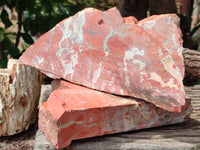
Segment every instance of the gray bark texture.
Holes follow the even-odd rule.
[[[184,47],[183,53],[185,68],[185,78],[188,79],[200,79],[200,52],[198,52],[198,51],[185,48]]]

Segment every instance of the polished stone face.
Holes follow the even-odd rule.
[[[104,12],[91,8],[87,8],[73,16],[66,19],[61,22],[48,32],[42,36],[29,48],[25,52],[20,59],[21,63],[33,66],[39,69],[47,75],[53,78],[62,78],[74,83],[101,91],[119,95],[126,95],[143,99],[165,110],[176,112],[180,112],[182,107],[185,103],[185,95],[182,81],[184,74],[184,69],[182,53],[182,43],[181,32],[179,26],[179,18],[174,14],[166,15],[152,16],[143,20],[138,22],[134,17],[122,18],[116,7]]]
[[[138,100],[130,97],[126,98],[105,93],[94,90],[81,86],[76,85],[62,80],[54,80],[52,83],[53,91],[47,101],[48,102],[44,102],[40,109],[39,114],[39,126],[40,130],[44,133],[49,141],[57,148],[63,148],[69,145],[73,140],[97,136],[122,132],[147,128],[171,124],[178,123],[186,121],[189,117],[191,110],[190,100],[186,98],[186,104],[182,108],[182,113],[170,112],[159,108],[154,105],[147,102]]]

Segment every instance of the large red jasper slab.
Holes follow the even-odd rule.
[[[186,99],[186,105],[182,107],[182,113],[173,112],[169,112],[159,108],[154,105],[144,101],[140,101],[132,98],[125,98],[97,91],[76,85],[65,81],[57,80],[52,83],[54,91],[51,94],[47,101],[48,102],[44,102],[39,111],[39,126],[40,130],[44,133],[48,140],[57,148],[63,148],[69,145],[72,140],[85,138],[109,134],[141,129],[177,123],[182,122],[187,120],[191,111],[190,99]]]
[[[50,77],[59,79],[62,78],[74,83],[98,90],[119,95],[126,95],[143,99],[154,104],[163,109],[170,111],[181,111],[181,107],[185,102],[185,97],[182,80],[184,75],[184,70],[182,52],[182,40],[180,30],[178,26],[179,22],[179,18],[174,14],[154,16],[150,17],[138,22],[134,17],[122,18],[119,12],[115,7],[104,12],[91,8],[87,8],[73,16],[66,19],[61,22],[48,32],[40,37],[32,46],[27,49],[18,62],[36,67]]]

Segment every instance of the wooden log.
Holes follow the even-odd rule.
[[[192,50],[185,48],[184,47],[183,53],[185,68],[185,77],[186,81],[188,79],[200,79],[200,52],[196,51],[197,50]]]
[[[0,125],[0,136],[4,136],[11,135],[21,132],[28,129],[29,126],[33,123],[34,123],[37,117],[37,109],[40,95],[41,79],[41,73],[36,69],[32,67],[16,63],[16,61],[11,61],[13,62],[9,63],[9,68],[13,68],[12,69],[0,69]]]

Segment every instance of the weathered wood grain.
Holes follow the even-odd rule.
[[[183,53],[185,68],[185,78],[188,79],[200,79],[200,52],[199,52],[195,50],[191,50],[186,48],[183,49]]]
[[[185,88],[186,92],[186,96],[187,94],[190,98],[191,96],[192,101],[191,102],[193,109],[193,113],[191,114],[191,118],[196,119],[200,121],[200,85],[198,85],[191,87],[187,87]],[[199,133],[200,135],[200,132]]]
[[[41,73],[36,69],[32,67],[24,65],[17,63],[17,60],[10,60],[13,62],[9,62],[9,69],[0,69],[0,136],[6,136],[15,134],[23,131],[28,129],[29,126],[33,123],[34,123],[37,117],[37,109],[40,95],[41,79]]]

